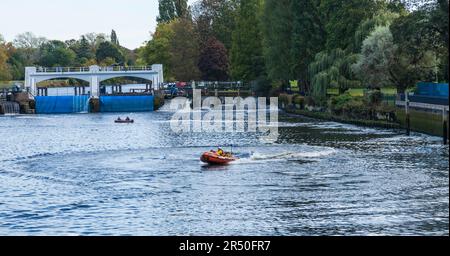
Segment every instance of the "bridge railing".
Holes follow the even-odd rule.
[[[80,72],[89,72],[91,68],[87,67],[37,67],[36,70],[37,73],[61,73]],[[123,66],[102,66],[104,67],[99,67],[99,71],[104,72],[126,71],[151,71],[152,69],[151,67],[147,66],[131,66],[127,67]]]
[[[89,67],[37,67],[36,70],[37,73],[60,73],[79,72],[89,72]]]
[[[149,66],[127,66],[129,67],[121,66],[108,66],[104,67],[100,67],[100,71],[105,71],[109,72],[118,71],[150,71],[153,69]]]

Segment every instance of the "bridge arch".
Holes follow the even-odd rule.
[[[58,80],[67,79],[72,79],[84,81],[88,83],[92,82],[90,80],[90,79],[84,76],[70,75],[60,75],[56,76],[44,76],[36,77],[35,80],[35,84],[46,81],[55,80],[60,79]]]
[[[99,82],[103,82],[111,79],[120,78],[137,78],[153,82],[155,77],[154,75],[148,75],[130,74],[120,74],[114,75],[116,74],[112,74],[110,75],[104,75],[100,76],[98,80]]]

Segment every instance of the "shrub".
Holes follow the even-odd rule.
[[[304,98],[304,102],[305,106],[309,106],[314,107],[317,105],[313,97],[309,96],[307,96]]]
[[[280,94],[279,97],[279,102],[280,104],[284,103],[287,107],[289,101],[288,96],[287,94]]]
[[[296,105],[299,105],[301,109],[304,109],[305,103],[305,97],[300,95],[295,95],[293,98],[292,103]]]
[[[353,100],[353,97],[347,92],[343,94],[340,94],[342,95],[332,97],[329,103],[329,107],[332,113],[339,115],[340,115],[343,113],[343,109],[344,105]]]
[[[342,114],[350,118],[354,118],[358,119],[362,118],[367,119],[365,118],[370,118],[371,114],[371,110],[368,106],[366,102],[360,98],[355,98],[345,103],[342,107]]]
[[[383,96],[381,92],[381,90],[370,90],[367,95],[369,103],[372,105],[380,105],[382,101]]]

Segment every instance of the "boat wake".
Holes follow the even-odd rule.
[[[286,161],[309,160],[321,160],[319,159],[336,153],[336,149],[326,149],[321,151],[301,152],[285,152],[268,154],[258,153],[253,152],[240,158],[236,163],[244,164],[249,163],[263,162]]]

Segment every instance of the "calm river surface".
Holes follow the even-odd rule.
[[[126,113],[137,122],[132,125],[118,125],[113,123],[118,114],[43,115],[0,117],[0,235],[433,235],[449,235],[449,147],[441,145],[441,138],[418,134],[406,138],[400,131],[366,128],[307,119],[280,118],[280,137],[277,143],[262,143],[255,134],[174,134],[168,124],[173,113],[163,110],[151,113]],[[242,159],[227,167],[206,167],[198,160],[201,153],[221,144],[235,144],[234,150]]]

